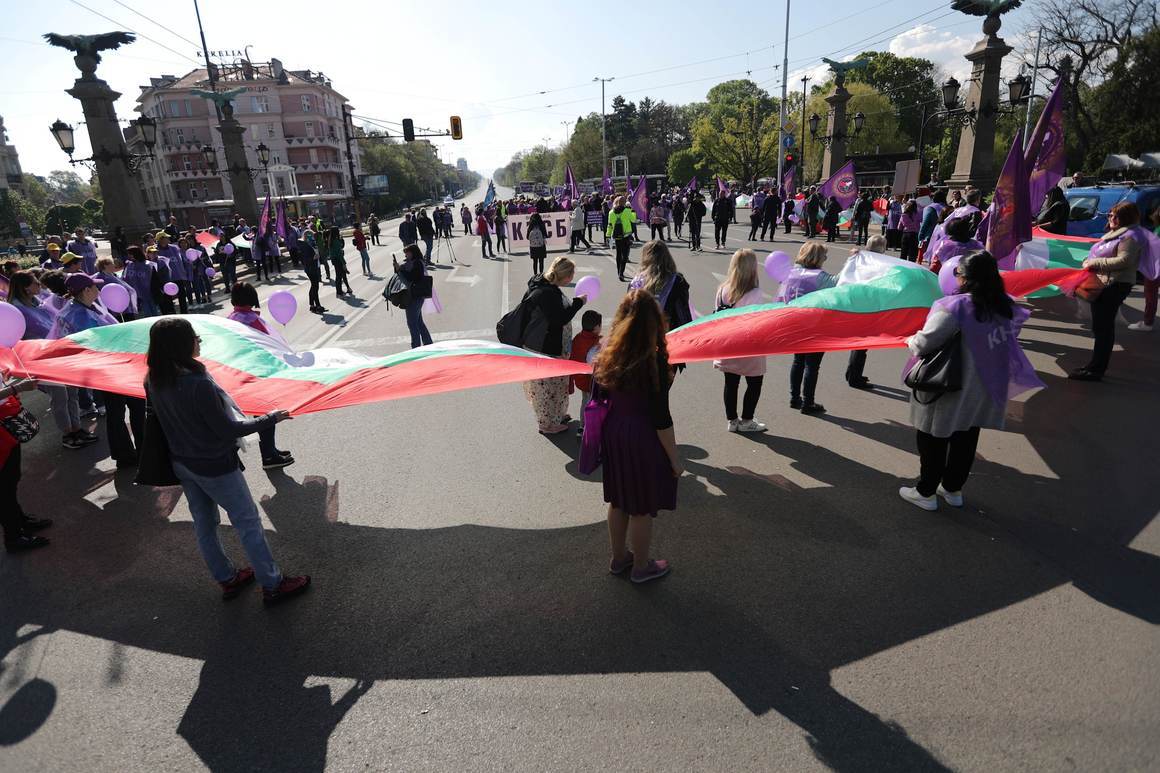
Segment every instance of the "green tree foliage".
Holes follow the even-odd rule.
[[[701,155],[691,148],[684,148],[673,153],[668,160],[666,172],[670,183],[682,186],[686,184],[695,176],[700,186],[707,186],[713,179],[714,174],[712,168],[706,162]]]
[[[733,80],[716,85],[708,92],[706,108],[693,126],[693,149],[703,156],[720,176],[747,182],[755,177],[776,174],[779,152],[778,102],[750,80]]]
[[[361,145],[363,173],[369,175],[388,175],[390,192],[384,195],[370,196],[364,208],[377,213],[385,213],[460,189],[471,190],[481,177],[475,172],[462,172],[441,162],[434,146],[424,140],[405,144],[394,139],[370,135]]]
[[[81,177],[74,172],[67,170],[53,170],[47,178],[47,185],[51,193],[59,203],[65,203],[82,204],[86,200],[93,197],[92,186],[84,182]]]
[[[847,83],[847,89],[852,95],[847,105],[847,126],[840,129],[847,133],[847,151],[849,155],[899,152],[907,150],[912,142],[899,129],[899,121],[888,99],[871,86],[864,83]],[[808,115],[817,114],[821,119],[818,129],[818,136],[827,135],[827,118],[830,108],[824,97],[833,92],[832,83],[824,85],[809,98],[806,109]],[[820,178],[824,149],[821,143],[810,137],[805,152],[805,180],[812,181]],[[853,116],[860,111],[866,116],[862,132],[854,135]]]
[[[565,164],[570,164],[577,179],[600,177],[602,173],[602,150],[599,114],[592,114],[576,123],[568,143],[560,150],[551,180],[552,184],[563,184]]]
[[[21,192],[11,189],[0,192],[0,238],[7,239],[18,239],[22,237],[20,226],[21,222],[27,223],[34,233],[39,233],[43,230],[44,222],[44,210],[36,208]]]
[[[523,155],[518,175],[519,180],[548,183],[552,176],[559,154],[558,150],[542,145],[538,145]]]
[[[77,226],[86,225],[88,221],[86,210],[80,204],[59,204],[51,207],[46,211],[44,221],[45,231],[50,234],[66,234],[72,232]]]
[[[1156,73],[1160,71],[1160,27],[1154,27],[1149,31],[1129,41],[1109,69],[1108,78],[1092,90],[1090,96],[1090,110],[1101,130],[1094,138],[1084,162],[1084,168],[1097,170],[1108,153],[1126,153],[1135,157],[1142,153],[1160,150],[1160,112],[1151,96]]]
[[[941,103],[941,90],[935,80],[936,66],[930,60],[914,57],[900,57],[890,52],[868,51],[860,54],[857,58],[869,60],[868,66],[863,69],[850,71],[847,76],[847,83],[864,83],[870,85],[887,98],[899,116],[899,127],[913,145],[918,145],[922,115],[922,105],[926,104],[932,113]]]

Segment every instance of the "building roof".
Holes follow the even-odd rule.
[[[345,96],[335,90],[330,81],[323,73],[309,70],[287,70],[277,58],[264,63],[254,63],[244,60],[223,64],[214,64],[218,85],[223,91],[246,85],[273,81],[275,85],[284,86],[306,85],[323,88],[334,93],[340,101],[347,101]],[[168,90],[180,90],[198,88],[209,89],[209,73],[207,68],[202,67],[193,70],[180,77],[166,74],[150,78],[149,86],[142,86],[137,101],[142,101],[150,92]]]

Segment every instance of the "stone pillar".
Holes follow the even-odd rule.
[[[961,131],[954,173],[947,181],[951,188],[960,188],[971,185],[986,191],[993,189],[996,178],[994,167],[996,118],[1000,99],[1000,70],[1003,57],[1014,50],[996,35],[1000,25],[999,17],[988,17],[983,24],[984,36],[965,57],[973,66],[968,95],[965,105],[966,110],[976,110],[976,118],[973,124],[965,125]]]
[[[126,236],[132,242],[139,238],[143,233],[156,227],[148,218],[141,181],[130,173],[125,161],[128,152],[115,110],[115,102],[121,95],[110,88],[105,81],[98,79],[89,72],[87,76],[76,80],[72,89],[65,91],[81,103],[103,199],[106,223],[110,233],[118,226],[122,227]]]
[[[229,177],[235,211],[251,226],[257,226],[258,209],[253,181],[249,177],[249,167],[243,140],[245,129],[233,116],[232,106],[223,110],[223,116],[217,128],[221,134],[226,167]]]
[[[839,76],[835,80],[835,91],[824,99],[831,107],[827,124],[827,134],[831,139],[830,143],[824,150],[821,178],[822,182],[830,177],[846,163],[846,107],[851,95],[844,85],[844,78]]]

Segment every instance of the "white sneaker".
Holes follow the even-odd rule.
[[[919,493],[915,487],[901,487],[898,492],[900,497],[905,500],[924,510],[932,512],[937,510],[937,500],[935,496],[925,497]]]
[[[738,432],[739,421],[735,419],[730,419],[732,420],[728,420],[727,427],[727,431],[735,433]]]
[[[1128,325],[1128,329],[1136,331],[1151,332],[1153,328],[1153,325],[1147,324],[1142,320]]]
[[[761,432],[766,431],[767,428],[765,424],[750,419],[748,420],[740,420],[737,424],[735,432],[746,433]]]
[[[937,489],[937,495],[941,496],[948,505],[955,507],[963,507],[964,501],[961,491],[953,492],[948,491],[940,484]]]

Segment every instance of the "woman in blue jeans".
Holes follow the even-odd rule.
[[[263,602],[270,605],[304,592],[311,583],[310,575],[284,576],[274,560],[265,537],[259,513],[244,478],[238,452],[238,440],[289,418],[287,411],[274,411],[260,417],[246,418],[196,358],[200,355],[200,341],[189,322],[181,317],[166,317],[151,326],[147,363],[146,391],[169,448],[173,467],[187,497],[200,550],[225,599],[234,598],[257,577],[263,589]],[[224,552],[218,534],[219,506],[224,508],[253,567],[236,568]]]
[[[405,261],[401,266],[393,256],[394,270],[401,275],[411,284],[412,290],[411,300],[405,310],[406,320],[411,337],[411,348],[432,344],[432,338],[422,318],[422,305],[429,295],[419,291],[419,287],[425,284],[425,274],[423,253],[416,244],[404,247]]]

